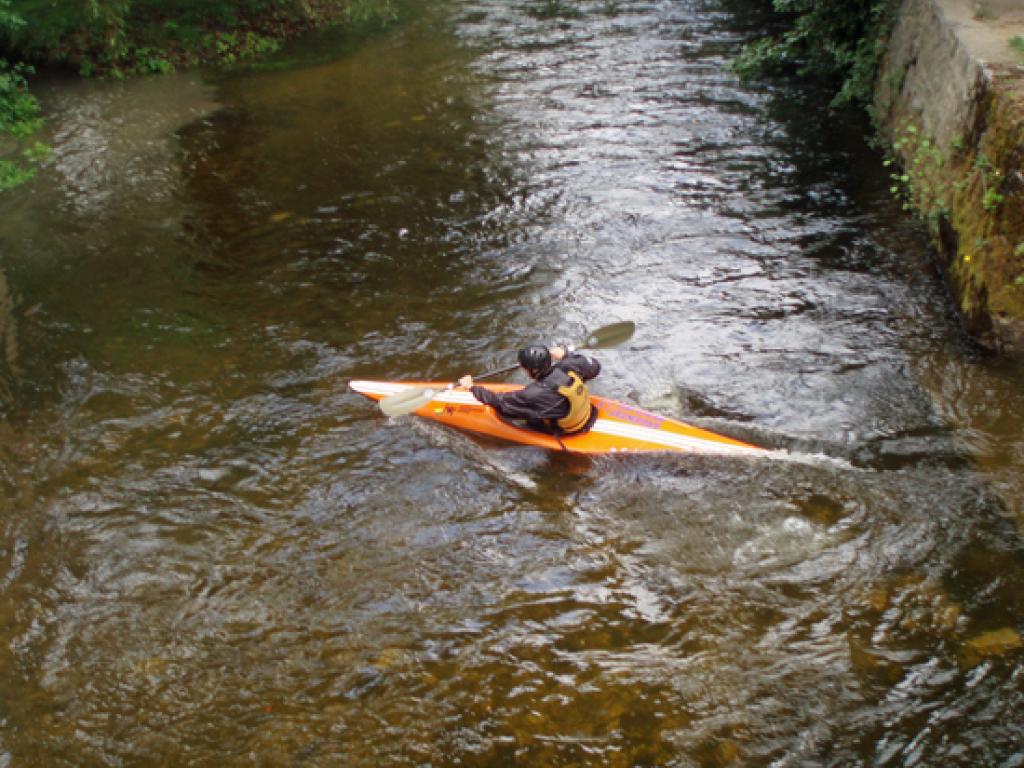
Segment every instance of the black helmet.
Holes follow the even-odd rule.
[[[519,364],[526,370],[530,377],[535,379],[547,373],[551,367],[551,356],[548,348],[544,346],[536,345],[523,348],[519,350],[517,357]]]

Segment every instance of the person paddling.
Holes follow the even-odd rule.
[[[532,380],[524,389],[503,393],[493,392],[480,385],[474,385],[472,375],[466,375],[459,379],[459,385],[470,391],[477,400],[493,407],[504,419],[523,420],[531,428],[557,435],[579,434],[590,429],[596,419],[597,411],[592,407],[586,382],[595,378],[602,368],[597,359],[575,352],[573,347],[535,345],[520,349],[517,356],[519,364]]]

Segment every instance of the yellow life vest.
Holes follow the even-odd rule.
[[[568,414],[564,417],[556,420],[556,424],[564,433],[569,434],[576,432],[584,428],[590,419],[592,406],[590,399],[589,389],[578,374],[572,371],[566,371],[571,380],[569,384],[557,388],[557,392],[566,398],[570,405]]]

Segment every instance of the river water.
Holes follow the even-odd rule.
[[[400,27],[360,45],[325,33],[290,46],[274,69],[218,75],[195,73],[123,83],[40,83],[54,156],[38,179],[3,198],[0,210],[0,459],[0,766],[163,765],[1018,766],[1024,764],[1024,547],[1021,542],[1024,399],[1021,367],[980,355],[961,334],[919,228],[889,197],[887,174],[858,117],[827,112],[825,95],[778,84],[739,84],[726,63],[763,23],[739,0],[625,0],[570,3],[466,0],[435,5]],[[350,378],[442,378],[508,364],[521,343],[579,338],[589,328],[628,318],[639,326],[630,344],[604,352],[595,391],[793,454],[793,461],[654,456],[585,460],[480,441],[404,418],[390,421],[345,386]]]

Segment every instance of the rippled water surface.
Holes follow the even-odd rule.
[[[880,158],[863,143],[860,117],[827,112],[825,96],[778,85],[738,83],[726,63],[762,24],[739,0],[560,2],[451,1],[359,46],[325,34],[296,43],[281,68],[213,76],[194,74],[125,83],[41,83],[54,159],[43,174],[0,206],[0,481],[0,766],[169,765],[1017,766],[1024,764],[1024,548],[1021,543],[1024,400],[1020,367],[979,356],[962,337],[918,226],[893,205]],[[406,419],[390,421],[345,386],[352,377],[444,378],[507,364],[522,342],[572,338],[621,318],[639,324],[629,345],[605,352],[597,392],[794,454],[790,462],[678,456],[585,460],[480,441]]]

